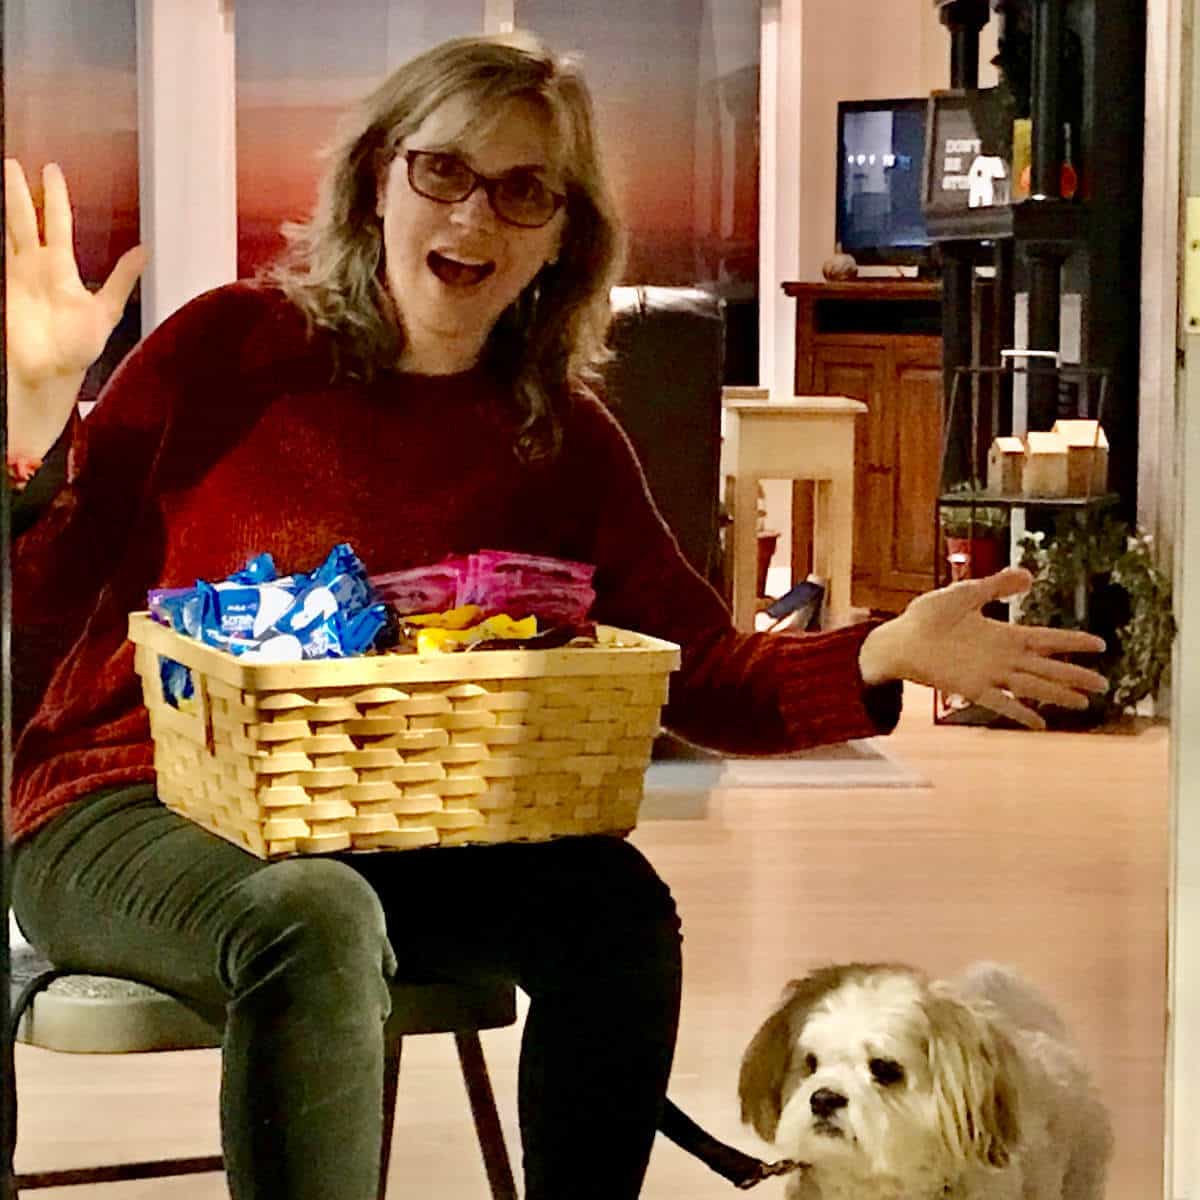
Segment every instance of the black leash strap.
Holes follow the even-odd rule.
[[[766,1163],[716,1139],[677,1107],[670,1099],[666,1098],[659,1124],[660,1132],[682,1149],[696,1157],[740,1189],[748,1189],[769,1178],[787,1174],[805,1165],[788,1159],[772,1163]]]

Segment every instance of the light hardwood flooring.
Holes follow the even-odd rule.
[[[1044,734],[933,726],[929,693],[911,688],[902,725],[886,748],[930,781],[928,789],[731,790],[712,795],[701,819],[647,821],[633,836],[674,889],[686,931],[684,1011],[671,1095],[714,1134],[754,1152],[763,1150],[737,1120],[736,1079],[741,1051],[788,978],[821,961],[902,959],[944,976],[981,957],[1015,964],[1056,1001],[1092,1064],[1112,1113],[1117,1142],[1108,1200],[1157,1200],[1161,1193],[1166,936],[1168,730],[1158,725],[1118,733]],[[19,1048],[21,1135],[18,1163],[27,1169],[157,1155],[209,1153],[216,1147],[217,1054],[210,1052],[82,1059]],[[487,1194],[450,1038],[416,1038],[406,1045],[391,1179],[393,1194],[471,1200]],[[730,1185],[660,1138],[644,1196],[720,1200],[735,1194]],[[60,1198],[216,1200],[227,1195],[221,1176],[45,1191]],[[510,1147],[517,1153],[513,1106],[517,1044],[515,1028],[483,1035]],[[752,1193],[767,1200],[783,1192],[775,1181]]]

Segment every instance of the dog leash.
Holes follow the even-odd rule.
[[[739,1189],[746,1190],[769,1178],[780,1176],[804,1168],[807,1164],[788,1159],[767,1163],[716,1139],[682,1111],[669,1098],[665,1100],[659,1123],[659,1131],[680,1148],[696,1157]]]

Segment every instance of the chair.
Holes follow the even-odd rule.
[[[605,383],[609,406],[636,449],[654,499],[689,562],[711,582],[720,583],[719,462],[721,438],[721,405],[726,325],[723,300],[711,293],[695,287],[621,286],[610,291],[614,320],[609,342],[616,355],[605,367]]]
[[[16,1149],[16,1080],[12,1065],[12,1045],[17,1041],[55,1051],[78,1053],[121,1053],[219,1047],[222,1032],[176,999],[138,983],[116,977],[81,975],[57,969],[33,948],[19,943],[12,948],[12,1000],[6,1078],[13,1131],[8,1144]],[[380,1159],[379,1200],[385,1197],[403,1038],[416,1034],[453,1033],[493,1200],[518,1200],[479,1037],[479,1030],[512,1025],[516,1019],[515,990],[510,984],[455,984],[392,984],[392,1011],[385,1028],[384,1125]],[[44,1188],[180,1175],[223,1170],[220,1155],[13,1174],[12,1195]]]

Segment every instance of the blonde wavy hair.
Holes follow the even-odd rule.
[[[530,33],[452,39],[404,63],[347,115],[330,148],[314,214],[305,222],[285,226],[286,249],[263,277],[278,285],[314,326],[335,335],[338,374],[366,380],[397,365],[405,341],[386,290],[381,219],[376,213],[377,184],[405,138],[452,97],[465,97],[472,115],[463,132],[485,131],[502,103],[517,96],[540,103],[550,120],[556,165],[566,183],[566,219],[557,261],[546,265],[495,324],[484,352],[488,365],[511,386],[516,412],[515,448],[524,462],[554,455],[561,442],[560,403],[573,386],[595,382],[598,366],[610,355],[605,344],[611,316],[609,293],[623,265],[624,239],[600,157],[590,92],[574,59],[553,54]]]

